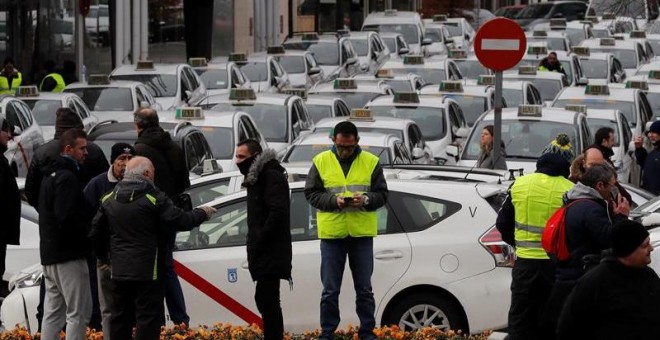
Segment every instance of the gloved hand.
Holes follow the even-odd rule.
[[[210,206],[203,206],[199,208],[201,209],[205,212],[206,216],[206,221],[210,220],[213,215],[217,210],[214,208]]]

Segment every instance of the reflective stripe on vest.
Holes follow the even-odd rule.
[[[21,72],[18,72],[16,77],[12,77],[11,87],[8,81],[8,78],[4,76],[5,75],[0,76],[0,94],[15,94],[16,89],[21,85],[22,81],[22,76]]]
[[[370,191],[371,177],[373,172],[379,161],[378,157],[366,151],[361,151],[353,162],[347,176],[345,177],[341,166],[336,156],[332,151],[328,150],[321,153],[314,157],[313,162],[317,169],[327,191],[336,195],[351,196],[355,193],[361,194]],[[339,211],[317,211],[317,218],[318,238],[323,239],[336,239],[348,237],[373,237],[377,235],[377,213],[373,211],[366,211],[362,208],[346,208]]]
[[[57,93],[64,91],[63,90],[66,86],[66,84],[63,78],[60,74],[56,73],[51,73],[44,77],[44,78],[41,83],[39,90],[43,92],[44,81],[49,77],[53,79],[56,83],[56,87],[51,90],[50,92]]]
[[[511,197],[515,212],[515,231],[516,255],[521,258],[534,259],[549,259],[541,244],[541,237],[547,221],[557,209],[563,205],[563,194],[573,187],[573,183],[562,176],[550,176],[540,173],[534,173],[517,178],[511,189]]]

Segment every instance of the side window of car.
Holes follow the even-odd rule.
[[[533,104],[542,105],[543,102],[542,101],[540,93],[537,88],[530,84],[529,87],[530,88],[533,95],[532,97],[534,102]]]
[[[210,220],[203,222],[200,226],[193,229],[189,232],[177,232],[175,248],[178,251],[239,246],[245,246],[248,231],[247,220],[247,203],[245,199],[234,201],[228,204],[216,207],[217,211]]]
[[[310,118],[305,106],[302,101],[303,100],[296,100],[293,105],[297,108],[302,129],[311,129],[312,122],[311,118]]]
[[[406,232],[415,232],[424,230],[444,220],[459,211],[462,207],[459,203],[401,192],[390,191],[388,198],[388,204],[393,207],[394,213]]]
[[[230,179],[228,178],[218,180],[205,182],[203,185],[197,186],[187,190],[186,192],[190,195],[193,208],[194,207],[201,206],[216,199],[221,196],[229,194]]]
[[[144,97],[144,96],[140,90],[136,90],[135,92],[136,100],[136,106],[137,108],[141,107],[142,103],[146,101]]]
[[[588,124],[586,118],[583,118],[580,123],[583,137],[583,141],[582,142],[583,144],[581,149],[586,150],[587,147],[593,143],[593,137],[589,128],[588,129]]]
[[[238,129],[239,139],[237,140],[242,141],[248,139],[249,137],[247,133],[247,131],[242,121],[239,121]]]
[[[248,137],[248,138],[258,140],[261,144],[261,140],[260,135],[255,127],[246,115],[241,118],[242,125],[244,128]]]
[[[184,148],[186,155],[185,154],[188,170],[192,169],[200,164],[202,155],[199,155],[193,139],[191,134],[184,137]]]
[[[623,149],[627,151],[628,151],[629,146],[632,139],[632,134],[629,123],[626,118],[625,115],[621,115],[621,125],[620,127],[622,131],[623,139],[620,146],[625,148]]]
[[[147,89],[140,86],[137,87],[137,88],[139,92],[141,92],[143,97],[147,103],[151,106],[151,105],[155,104],[155,100],[151,94]]]
[[[12,134],[15,130],[17,128],[24,132],[25,128],[25,122],[23,122],[20,114],[18,109],[12,103],[8,103],[5,110],[7,122],[9,123]]]
[[[191,88],[193,91],[198,89],[200,85],[200,83],[196,75],[192,69],[188,67],[184,67],[184,72],[189,80]]]
[[[74,101],[76,105],[80,108],[82,116],[85,118],[87,118],[91,116],[91,114],[88,107],[86,105],[81,99],[77,98],[75,98]]]
[[[209,145],[203,134],[199,131],[194,131],[196,132],[191,133],[191,138],[197,154],[199,158],[198,166],[202,166],[204,161],[205,160],[213,158],[213,154]]]

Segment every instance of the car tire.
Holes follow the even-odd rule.
[[[459,306],[446,297],[429,292],[430,293],[416,293],[402,298],[394,305],[389,314],[384,320],[383,325],[397,325],[403,330],[409,331],[426,326],[439,328],[443,330],[450,329],[468,331],[468,326],[464,316]]]

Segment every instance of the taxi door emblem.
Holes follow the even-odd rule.
[[[228,268],[227,275],[228,282],[232,283],[236,283],[238,278],[237,275],[237,269],[235,268]]]

